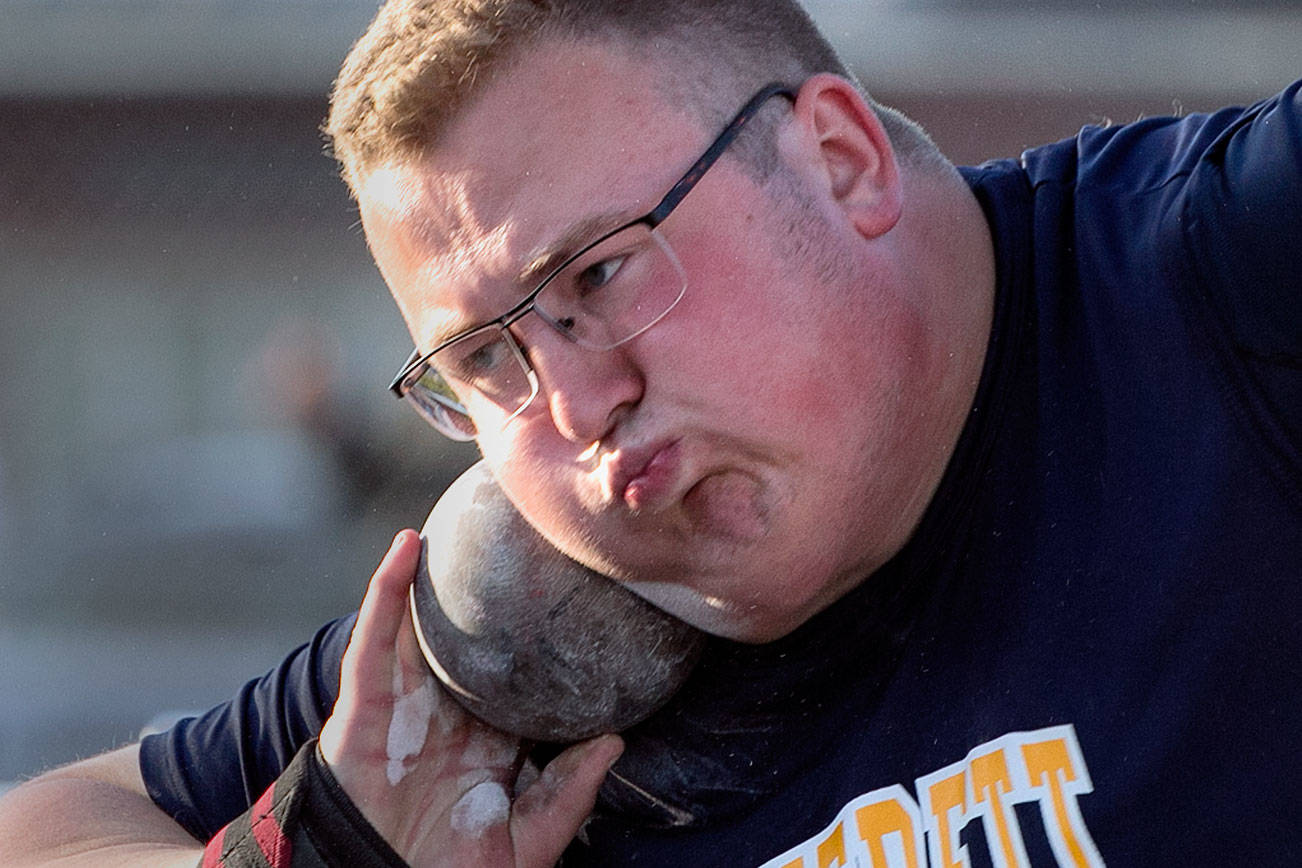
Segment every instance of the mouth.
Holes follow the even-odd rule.
[[[656,442],[648,447],[617,452],[611,461],[608,477],[608,491],[612,500],[619,500],[635,511],[658,511],[674,503],[682,464],[681,440]]]

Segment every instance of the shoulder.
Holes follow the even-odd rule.
[[[356,615],[349,615],[326,624],[307,642],[294,649],[265,674],[246,683],[231,698],[199,716],[184,719],[168,730],[141,740],[138,766],[145,788],[155,803],[197,838],[205,840],[241,812],[277,778],[303,744],[318,733],[338,696],[340,666]]]
[[[1020,158],[1032,185],[1059,183],[1106,185],[1115,191],[1141,193],[1195,178],[1199,172],[1237,174],[1262,164],[1296,171],[1302,164],[1298,158],[1302,142],[1302,80],[1280,93],[1246,107],[1237,106],[1180,117],[1153,117],[1126,124],[1083,127],[1074,137],[1025,151]]]

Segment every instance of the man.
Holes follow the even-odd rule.
[[[643,725],[563,750],[538,775],[513,741],[458,712],[423,670],[403,604],[419,546],[403,531],[378,569],[356,621],[337,622],[226,706],[143,744],[52,773],[11,794],[0,851],[11,863],[61,853],[71,864],[194,865],[207,839],[206,864],[570,864],[865,865],[1287,863],[1299,844],[1297,668],[1302,656],[1294,615],[1302,569],[1302,325],[1298,313],[1302,103],[1297,86],[1250,109],[1101,130],[978,169],[954,170],[908,121],[865,100],[801,12],[786,2],[502,3],[390,3],[352,53],[336,88],[329,130],[360,208],[369,243],[418,346],[395,387],[443,433],[474,440],[511,501],[555,545],[716,636],[682,693]]]

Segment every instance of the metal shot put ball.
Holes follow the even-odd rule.
[[[664,704],[688,676],[703,646],[705,634],[651,605],[613,581],[562,555],[522,518],[480,462],[460,476],[434,506],[421,532],[424,544],[410,601],[421,652],[439,679],[470,712],[493,726],[524,738],[550,742],[573,742],[604,732],[620,731],[640,721]]]

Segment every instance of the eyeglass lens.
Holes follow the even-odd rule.
[[[643,224],[635,224],[588,248],[550,277],[535,298],[533,309],[547,323],[574,343],[593,349],[611,349],[645,331],[674,307],[685,291],[685,274],[672,250],[660,234]],[[502,326],[492,325],[466,335],[434,354],[417,380],[407,385],[406,397],[429,422],[453,439],[471,439],[476,431],[469,417],[493,411],[486,401],[508,420],[527,406],[537,389],[521,351]]]

